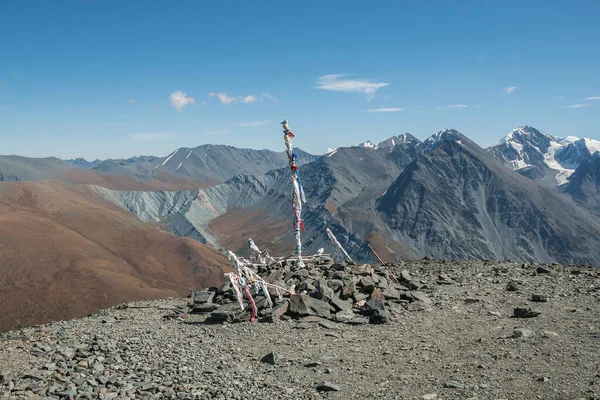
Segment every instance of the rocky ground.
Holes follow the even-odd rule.
[[[392,307],[393,300],[385,300],[390,322],[382,324],[358,324],[338,323],[313,316],[296,319],[287,317],[274,323],[241,323],[207,324],[185,314],[192,298],[133,303],[126,307],[115,307],[85,318],[0,334],[0,398],[85,398],[276,399],[469,399],[600,399],[600,271],[584,267],[490,262],[459,263],[425,260],[389,267],[397,277],[405,270],[424,285],[420,290],[432,302],[424,307],[408,307],[411,303],[398,301],[403,307]],[[517,313],[527,318],[514,318],[516,308],[525,308]]]

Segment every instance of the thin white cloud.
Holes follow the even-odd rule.
[[[272,121],[268,120],[263,120],[261,121],[255,121],[237,124],[236,126],[241,127],[253,127],[262,126]]]
[[[135,104],[136,102],[136,100],[134,99],[129,99],[128,102],[132,104]]]
[[[169,138],[173,136],[173,132],[161,132],[159,133],[141,133],[135,134],[131,136],[131,140],[135,142],[147,142],[160,139]]]
[[[362,79],[351,79],[343,78],[348,75],[340,74],[329,74],[317,78],[317,84],[316,89],[332,91],[366,93],[368,100],[374,97],[377,90],[381,88],[389,85],[389,83],[383,82],[373,82]]]
[[[581,104],[577,104],[567,105],[566,108],[582,108],[592,106],[592,104],[590,103],[579,103]]]
[[[371,109],[364,111],[367,112],[371,113],[386,112],[391,112],[406,111],[402,108],[379,108],[377,109]]]
[[[175,91],[170,96],[170,102],[172,106],[180,112],[182,111],[184,107],[190,104],[194,104],[196,100],[192,97],[187,95],[187,93],[180,91]]]
[[[554,99],[556,100],[560,100],[564,99],[564,96],[555,96]]]
[[[261,98],[253,94],[245,96],[230,96],[225,92],[220,92],[216,93],[214,92],[210,92],[208,97],[217,97],[222,104],[231,104],[237,102],[242,102],[248,104],[253,103],[259,100],[263,100],[267,98],[275,102],[278,102],[274,97],[267,93],[263,93]]]
[[[583,100],[586,100],[591,101],[596,100],[600,100],[600,96],[591,96],[593,97],[588,97]],[[0,87],[1,89],[1,85],[0,83]]]
[[[203,133],[207,135],[220,135],[227,134],[230,132],[229,129],[223,129],[221,130],[214,130],[204,131]]]
[[[276,103],[280,101],[268,92],[264,92],[262,93],[261,94],[261,100],[265,99],[268,100],[272,101]]]
[[[519,87],[515,86],[511,86],[503,89],[503,92],[507,94],[510,94],[514,92]]]
[[[468,105],[464,104],[455,104],[451,105],[447,105],[446,108],[451,109],[457,109],[468,108]]]
[[[230,104],[238,100],[238,98],[228,96],[227,93],[223,92],[215,93],[210,91],[209,96],[212,97],[216,97],[220,100],[222,104]]]

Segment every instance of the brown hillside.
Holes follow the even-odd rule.
[[[131,214],[99,197],[86,187],[49,181],[0,183],[0,331],[24,325],[38,324],[51,320],[78,317],[115,304],[135,300],[187,295],[195,287],[217,285],[222,281],[223,271],[229,267],[224,256],[196,241],[172,235],[139,220]]]

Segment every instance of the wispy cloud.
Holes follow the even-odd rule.
[[[184,107],[190,104],[194,104],[196,100],[192,97],[187,95],[187,93],[180,91],[175,91],[170,96],[170,102],[172,106],[180,112],[182,111]]]
[[[583,100],[586,100],[591,101],[596,100],[600,100],[600,96],[591,96],[593,97],[588,97]],[[1,84],[0,87],[1,89]]]
[[[554,99],[556,100],[560,100],[564,99],[564,96],[555,96]]]
[[[230,96],[225,92],[220,92],[216,93],[214,92],[210,92],[208,97],[217,97],[222,104],[230,104],[236,102],[242,102],[248,104],[253,103],[259,100],[259,97],[252,94],[245,96]]]
[[[58,158],[64,160],[70,160],[82,157],[82,153],[78,152],[74,153],[70,153],[57,155],[56,158]],[[53,155],[44,153],[43,156],[44,157],[56,157]]]
[[[131,140],[135,142],[147,142],[162,139],[169,138],[173,136],[173,132],[161,132],[159,133],[141,133],[135,134],[131,136]]]
[[[264,92],[262,93],[261,94],[261,100],[265,99],[268,100],[272,101],[276,103],[280,101],[268,92]]]
[[[386,112],[391,112],[406,111],[402,108],[378,108],[376,109],[371,109],[364,111],[367,112],[371,113]]]
[[[272,121],[268,120],[263,120],[261,121],[255,121],[243,123],[241,123],[235,126],[242,127],[253,127],[262,126]]]
[[[582,108],[592,106],[592,104],[590,103],[579,103],[581,104],[577,104],[567,105],[566,108]]]
[[[511,86],[503,89],[503,92],[507,94],[510,94],[514,92],[519,87],[515,86]]]
[[[340,74],[329,74],[317,78],[317,84],[316,89],[332,91],[366,93],[368,100],[374,97],[377,90],[390,84],[386,82],[372,82],[368,80],[360,79],[353,79],[343,78],[348,75]]]
[[[136,102],[136,100],[134,99],[129,99],[128,102],[132,104],[135,104]]]
[[[215,93],[210,91],[209,96],[212,97],[216,97],[220,100],[222,104],[229,104],[234,102],[239,98],[227,96],[227,93],[223,92]]]
[[[451,109],[457,109],[468,108],[468,105],[464,104],[455,104],[451,105],[447,105],[446,108]]]
[[[220,130],[214,130],[204,131],[203,133],[207,135],[221,135],[230,133],[230,130],[228,129],[222,129]]]

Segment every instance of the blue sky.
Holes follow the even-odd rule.
[[[166,155],[174,149],[210,143],[228,144],[240,147],[284,149],[279,122],[288,117],[298,147],[319,154],[328,148],[380,140],[407,131],[422,139],[443,128],[457,128],[485,148],[519,125],[530,125],[557,136],[570,135],[600,139],[600,39],[600,1],[297,1],[58,1],[5,0],[0,5],[0,154],[97,158],[119,158],[143,154]]]

